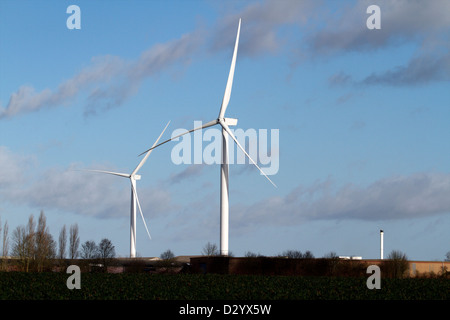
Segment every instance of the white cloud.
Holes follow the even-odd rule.
[[[338,80],[342,82],[371,85],[375,84],[396,85],[416,85],[436,81],[450,81],[450,48],[449,44],[450,36],[450,1],[428,1],[425,7],[423,1],[413,0],[385,1],[381,0],[376,2],[381,11],[381,30],[368,30],[365,21],[370,16],[366,12],[366,8],[374,1],[357,1],[355,5],[351,7],[341,6],[339,11],[331,13],[328,18],[321,14],[322,19],[327,18],[327,23],[322,29],[315,29],[307,35],[307,42],[303,43],[304,49],[308,51],[311,57],[330,57],[351,52],[364,52],[381,50],[406,43],[412,43],[418,46],[412,58],[403,65],[398,66],[393,69],[371,74],[361,81],[352,81],[348,75],[337,74],[329,80],[334,81]]]
[[[232,206],[231,222],[238,228],[250,228],[261,225],[282,226],[297,225],[309,220],[341,220],[352,219],[369,221],[410,219],[450,213],[450,174],[425,172],[402,176],[393,176],[381,179],[367,186],[358,186],[351,183],[337,188],[331,178],[306,187],[299,185],[284,196],[271,197],[251,205],[243,204]],[[32,174],[36,167],[33,157],[16,155],[4,147],[0,147],[0,200],[46,210],[50,209],[99,218],[128,217],[130,205],[130,183],[127,179],[99,173],[86,172],[73,170],[82,166],[74,164],[66,168],[52,168],[37,174]],[[180,205],[173,201],[171,194],[165,187],[167,182],[160,182],[153,186],[141,188],[139,182],[137,187],[140,201],[145,216],[152,218],[166,216],[170,224],[179,224],[180,216],[196,224],[212,224],[217,216],[210,217],[218,208],[210,206],[218,200],[207,193],[201,200]],[[200,173],[196,169],[180,173],[182,178],[187,178]],[[169,177],[168,182],[174,184],[173,177]],[[114,168],[97,168],[96,169],[114,170]]]
[[[85,172],[75,169],[82,167],[78,164],[74,164],[66,168],[55,167],[35,174],[36,166],[31,156],[20,156],[16,155],[4,147],[0,147],[0,199],[11,203],[25,205],[45,210],[52,209],[88,216],[104,218],[128,216],[130,208],[131,185],[128,179],[99,173]],[[150,214],[154,217],[170,212],[174,207],[171,198],[170,193],[158,185],[149,187],[141,188],[138,181],[137,190],[144,215]],[[102,168],[107,170],[112,168]]]
[[[9,102],[6,107],[0,108],[0,119],[6,118],[37,111],[45,108],[58,107],[68,104],[82,92],[88,91],[85,115],[95,114],[123,104],[126,99],[137,92],[141,83],[144,79],[165,71],[176,63],[188,64],[194,57],[194,53],[198,52],[200,47],[205,44],[206,39],[211,42],[210,49],[215,52],[219,50],[230,50],[235,38],[238,18],[242,17],[245,22],[245,32],[242,32],[240,54],[248,54],[253,55],[266,52],[275,52],[282,42],[277,33],[277,28],[287,23],[291,24],[304,20],[313,1],[272,1],[261,3],[252,3],[241,12],[229,15],[207,31],[199,28],[174,40],[157,44],[142,53],[136,60],[126,61],[120,57],[108,56],[96,57],[92,59],[91,64],[69,79],[61,83],[56,90],[46,89],[38,91],[32,86],[22,86],[15,92],[11,94]]]
[[[136,60],[126,61],[120,57],[106,56],[94,58],[91,64],[69,79],[61,83],[56,90],[46,89],[38,91],[32,86],[24,85],[11,95],[8,105],[0,107],[0,119],[37,111],[44,108],[57,107],[67,104],[82,92],[88,91],[85,115],[94,114],[123,104],[126,99],[137,92],[142,81],[146,78],[167,70],[172,66],[178,63],[188,64],[203,45],[207,44],[210,52],[229,51],[233,47],[238,19],[242,18],[242,25],[239,54],[254,56],[267,53],[275,54],[286,47],[292,53],[296,60],[313,59],[320,57],[329,57],[354,51],[361,52],[374,51],[406,42],[416,43],[420,46],[413,58],[395,69],[367,76],[361,83],[368,84],[407,85],[450,80],[449,38],[450,26],[450,1],[429,1],[425,7],[420,0],[376,1],[381,9],[382,26],[380,30],[368,30],[366,26],[367,8],[373,1],[357,1],[354,5],[346,3],[341,5],[334,11],[328,9],[336,6],[334,2],[326,2],[289,0],[269,0],[260,2],[251,2],[240,10],[227,14],[214,25],[207,30],[200,28],[171,41],[154,45],[143,53]],[[350,83],[350,75],[345,78],[332,78],[332,81],[344,81]],[[294,61],[291,65],[296,66],[299,61]],[[281,28],[288,33],[280,33]],[[284,39],[282,34],[288,34]]]
[[[30,86],[21,86],[16,92],[12,93],[8,105],[0,109],[0,118],[6,118],[37,111],[41,109],[66,105],[84,91],[89,91],[85,115],[93,114],[121,105],[130,96],[136,93],[142,81],[146,78],[157,74],[177,63],[188,63],[193,53],[201,42],[200,32],[194,32],[183,36],[178,39],[161,44],[157,44],[147,50],[135,61],[126,61],[119,57],[109,56],[96,57],[92,59],[91,64],[69,79],[61,83],[56,90],[45,89],[39,92]]]
[[[351,51],[359,51],[372,50],[408,41],[424,41],[431,36],[434,37],[443,32],[448,32],[450,25],[450,3],[446,1],[429,1],[425,7],[420,0],[377,1],[376,4],[380,7],[381,15],[381,29],[375,30],[369,30],[365,24],[370,15],[366,13],[367,7],[375,3],[369,0],[357,1],[353,7],[342,5],[337,11],[328,13],[324,12],[320,15],[320,19],[327,19],[327,23],[321,28],[314,29],[308,36],[307,43],[314,54],[320,54],[327,55]]]
[[[399,66],[392,70],[388,70],[384,72],[377,74],[374,73],[364,79],[360,83],[369,85],[378,84],[385,84],[398,86],[399,85],[417,85],[427,83],[433,81],[450,81],[450,46],[449,50],[446,54],[432,55],[433,54],[422,55],[409,61],[408,65]]]
[[[197,164],[193,164],[195,165],[190,165],[180,172],[175,174],[171,174],[169,179],[167,181],[169,185],[177,184],[183,182],[189,181],[196,178],[200,176],[205,166],[204,164],[199,165]]]
[[[266,1],[251,3],[243,9],[234,13],[228,14],[221,20],[217,24],[212,35],[211,47],[213,51],[222,50],[229,50],[233,47],[236,35],[237,26],[237,22],[241,17],[242,23],[240,42],[240,55],[248,55],[253,56],[268,53],[276,53],[283,45],[285,40],[279,35],[279,28],[288,25],[298,25],[306,23],[311,12],[320,5],[320,1],[276,0],[270,0]]]
[[[374,221],[381,220],[391,220],[415,218],[450,213],[450,174],[444,173],[417,173],[407,176],[394,176],[378,180],[366,187],[349,184],[338,189],[334,188],[331,179],[322,182],[318,182],[312,186],[308,187],[299,186],[283,197],[272,197],[251,206],[242,206],[235,209],[235,223],[240,226],[248,224],[293,225],[309,220],[338,220],[345,219],[370,220]]]
[[[34,164],[35,160],[34,156],[29,156],[16,154],[11,151],[6,147],[0,145],[0,192],[3,188],[5,190],[9,188],[14,187],[24,181],[25,170],[26,171],[30,165]]]

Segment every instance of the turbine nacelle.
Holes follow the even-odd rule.
[[[141,175],[138,175],[136,174],[132,176],[134,180],[141,180]]]

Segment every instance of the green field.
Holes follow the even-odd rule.
[[[366,285],[366,278],[326,277],[217,275],[213,274],[203,275],[181,274],[131,274],[81,273],[81,289],[68,289],[66,285],[69,274],[49,272],[37,273],[7,272],[0,272],[0,299],[5,300],[316,300],[320,299],[329,300],[372,300],[376,299],[389,300],[450,300],[450,279],[437,278],[429,279],[381,279],[381,289],[375,289],[369,290]]]

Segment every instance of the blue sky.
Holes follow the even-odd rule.
[[[152,145],[168,121],[172,121],[162,139],[168,139],[177,128],[191,129],[196,121],[210,121],[217,117],[225,88],[239,17],[243,20],[235,75],[227,116],[239,119],[237,129],[279,129],[279,171],[270,177],[279,187],[275,188],[249,163],[230,166],[230,251],[238,257],[248,251],[272,256],[289,249],[312,252],[317,258],[330,253],[379,258],[379,230],[384,229],[384,253],[399,249],[415,260],[443,260],[450,247],[450,132],[447,125],[450,118],[450,7],[449,1],[314,1],[310,0],[252,1],[17,1],[1,0],[0,5],[0,219],[12,231],[43,210],[55,240],[63,225],[79,224],[81,241],[111,239],[119,256],[129,256],[129,182],[118,177],[81,172],[74,169],[98,169],[131,172],[142,158],[137,156]],[[158,256],[168,248],[178,255],[200,254],[207,241],[219,245],[219,164],[174,164],[170,154],[176,142],[156,148],[139,173],[143,176],[136,187],[152,237],[149,241],[139,215],[137,225],[137,253],[142,256]],[[381,29],[368,30],[366,8],[374,3],[381,9]],[[75,3],[81,10],[81,29],[68,30],[66,8]]]

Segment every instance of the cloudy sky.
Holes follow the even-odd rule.
[[[194,128],[194,121],[211,121],[218,115],[228,75],[239,18],[243,19],[231,99],[226,116],[240,119],[236,128],[259,133],[245,148],[259,144],[258,162],[278,187],[273,187],[250,162],[238,163],[238,151],[233,153],[234,164],[230,166],[230,251],[237,257],[249,251],[273,256],[287,250],[311,251],[317,258],[330,253],[379,258],[379,229],[384,229],[385,253],[401,249],[412,260],[442,260],[450,249],[450,82],[450,1],[315,1],[311,0],[243,1],[101,1],[75,1],[80,9],[80,29],[69,29],[72,12],[65,12],[74,1],[0,1],[0,219],[12,230],[43,210],[55,240],[63,225],[79,224],[81,241],[111,239],[119,256],[129,256],[129,226],[130,184],[125,178],[84,172],[79,169],[99,169],[130,173],[142,158],[137,156],[151,146],[167,123],[171,121],[162,139],[168,139],[177,130]],[[194,163],[195,138],[192,134],[192,162],[178,164],[173,157],[182,140],[170,142],[154,150],[141,170],[137,187],[142,208],[153,239],[149,240],[138,215],[137,248],[139,256],[158,256],[168,248],[178,255],[200,254],[207,241],[219,245],[219,194],[220,164]],[[211,147],[218,128],[200,133],[203,155]],[[372,13],[366,10],[371,4],[380,7],[380,29],[368,29]]]

